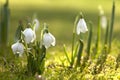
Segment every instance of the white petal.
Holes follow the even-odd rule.
[[[18,49],[20,52],[21,53],[25,52],[24,51],[24,47],[22,43],[19,43],[18,48]]]
[[[85,33],[87,31],[88,31],[86,23],[84,19],[80,19],[77,25],[76,32],[79,36],[80,32]]]
[[[80,25],[81,23],[80,28],[80,32],[86,33],[84,32],[88,31],[86,23],[84,19],[80,19]]]
[[[34,30],[33,33],[34,33],[33,38],[31,42],[34,42],[35,38],[36,40],[36,35]]]
[[[11,46],[11,47],[14,54],[16,53],[17,49],[16,45],[17,47],[17,43],[16,43]]]
[[[36,36],[34,31],[30,28],[26,28],[23,32],[23,33],[25,37],[26,38],[24,38],[26,43],[28,43],[33,42],[33,41]]]
[[[47,48],[51,46],[51,38],[48,33],[45,33],[43,36],[43,45]]]
[[[102,28],[106,28],[107,26],[107,21],[106,16],[101,16],[101,26]]]
[[[14,54],[19,54],[17,53],[22,54],[24,53],[24,45],[21,43],[17,42],[15,43],[14,43],[11,47]]]
[[[44,44],[45,48],[49,48],[51,45],[54,46],[55,46],[55,37],[50,33],[45,33],[43,36],[43,46]]]
[[[50,32],[49,34],[51,37],[52,42],[51,40],[52,43],[50,44],[53,46],[55,46],[56,42],[55,38]]]
[[[81,25],[77,24],[76,32],[79,36],[80,32],[80,26]]]

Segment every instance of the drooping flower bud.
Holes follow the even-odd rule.
[[[23,43],[18,42],[14,43],[11,47],[14,54],[17,54],[22,55],[24,52],[24,45],[22,44]]]
[[[44,33],[43,38],[43,45],[44,45],[46,49],[50,47],[51,45],[54,46],[55,46],[56,42],[55,38],[52,34],[48,32],[49,33]]]
[[[107,20],[106,16],[101,16],[101,17],[100,21],[101,25],[102,28],[106,28],[107,26]]]
[[[99,10],[100,22],[100,24],[102,28],[106,28],[107,26],[107,19],[104,13],[104,11],[101,5],[100,4],[98,8]]]
[[[76,32],[79,36],[80,32],[85,33],[87,31],[88,31],[86,23],[84,19],[82,17],[78,22],[76,29]]]
[[[27,44],[29,44],[29,43],[34,41],[36,38],[35,30],[34,32],[31,28],[27,28],[23,31],[24,37],[24,39]]]
[[[39,20],[35,18],[33,21],[34,24],[35,22],[34,29],[35,31],[38,30],[38,29],[40,25]]]

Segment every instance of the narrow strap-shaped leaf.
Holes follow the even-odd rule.
[[[107,26],[105,36],[105,40],[104,45],[107,45],[108,41],[108,37],[109,31],[109,24],[107,24]],[[108,21],[107,21],[108,23],[110,22]]]
[[[74,50],[75,38],[75,32],[73,32],[72,44],[72,52],[71,57],[71,61],[73,61],[73,54]],[[71,63],[71,67],[73,64],[74,63]]]
[[[68,62],[71,64],[70,60],[68,56],[68,54],[66,50],[66,46],[64,45],[63,44],[64,52]]]
[[[80,65],[81,58],[84,45],[82,40],[81,39],[79,40],[80,44],[79,49],[77,57],[76,67],[79,67]]]
[[[74,55],[73,55],[73,60],[75,60],[76,55],[77,56],[77,51],[78,51],[79,43],[77,43],[75,48]],[[73,62],[74,62],[74,61]]]
[[[74,47],[76,34],[76,26],[80,16],[80,14],[78,14],[75,19],[74,24],[73,30],[72,41],[72,52],[71,61],[73,61],[73,59],[74,53],[73,54],[74,50]],[[73,63],[73,62],[71,64],[72,67]]]
[[[21,31],[23,31],[23,25],[21,21],[20,20],[19,25],[16,31],[15,36],[15,42],[21,39]]]
[[[109,53],[111,49],[111,45],[113,32],[114,21],[115,15],[115,1],[113,0],[112,12],[111,17],[111,23],[110,27],[109,40]]]

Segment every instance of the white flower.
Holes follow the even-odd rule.
[[[43,38],[43,46],[44,44],[45,48],[49,48],[51,45],[54,46],[55,46],[56,40],[55,42],[55,37],[50,33],[44,33]]]
[[[107,26],[107,21],[106,16],[101,16],[100,23],[102,28],[106,28]]]
[[[35,31],[34,31],[30,28],[26,28],[23,32],[23,33],[25,37],[24,36],[25,42],[29,44],[29,43],[34,41],[36,38],[36,36]]]
[[[86,23],[84,19],[82,18],[81,18],[78,23],[77,25],[76,32],[79,36],[80,32],[85,33],[87,31],[88,31]]]
[[[33,22],[34,24],[35,22],[34,29],[35,31],[38,30],[38,29],[40,25],[39,20],[38,19],[34,19]]]
[[[22,55],[24,52],[24,45],[22,44],[23,43],[18,42],[14,43],[11,47],[14,54],[17,54]]]

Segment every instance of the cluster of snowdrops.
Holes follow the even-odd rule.
[[[54,46],[55,46],[56,42],[55,37],[50,33],[48,29],[48,25],[45,23],[44,23],[42,31],[41,29],[40,39],[38,42],[36,39],[36,29],[37,31],[40,25],[39,20],[35,18],[32,22],[28,22],[26,26],[28,26],[24,29],[23,30],[23,25],[24,24],[20,23],[17,31],[16,32],[17,36],[16,37],[16,42],[11,46],[13,53],[17,56],[22,56],[24,52],[27,58],[27,70],[28,74],[33,75],[37,74],[36,73],[41,75],[44,72],[45,68],[45,63],[46,49],[48,49],[51,45]],[[79,47],[78,43],[76,46],[77,46],[77,50],[74,48],[75,46],[75,39],[78,34],[79,37],[80,33],[84,33],[88,31],[87,25],[83,17],[82,13],[80,13],[76,18],[73,30],[73,36],[72,49],[71,60],[68,56],[67,52],[65,52],[65,56],[66,56],[69,63],[71,67],[79,67],[80,65],[81,55],[82,51],[81,47]],[[102,24],[104,28],[105,27],[107,23],[105,22],[107,22],[105,16],[102,16],[101,19],[101,26]],[[84,42],[80,39],[77,41],[80,42],[80,45],[84,44],[82,43]],[[77,61],[76,59],[77,57]],[[65,49],[65,46],[64,47]]]

